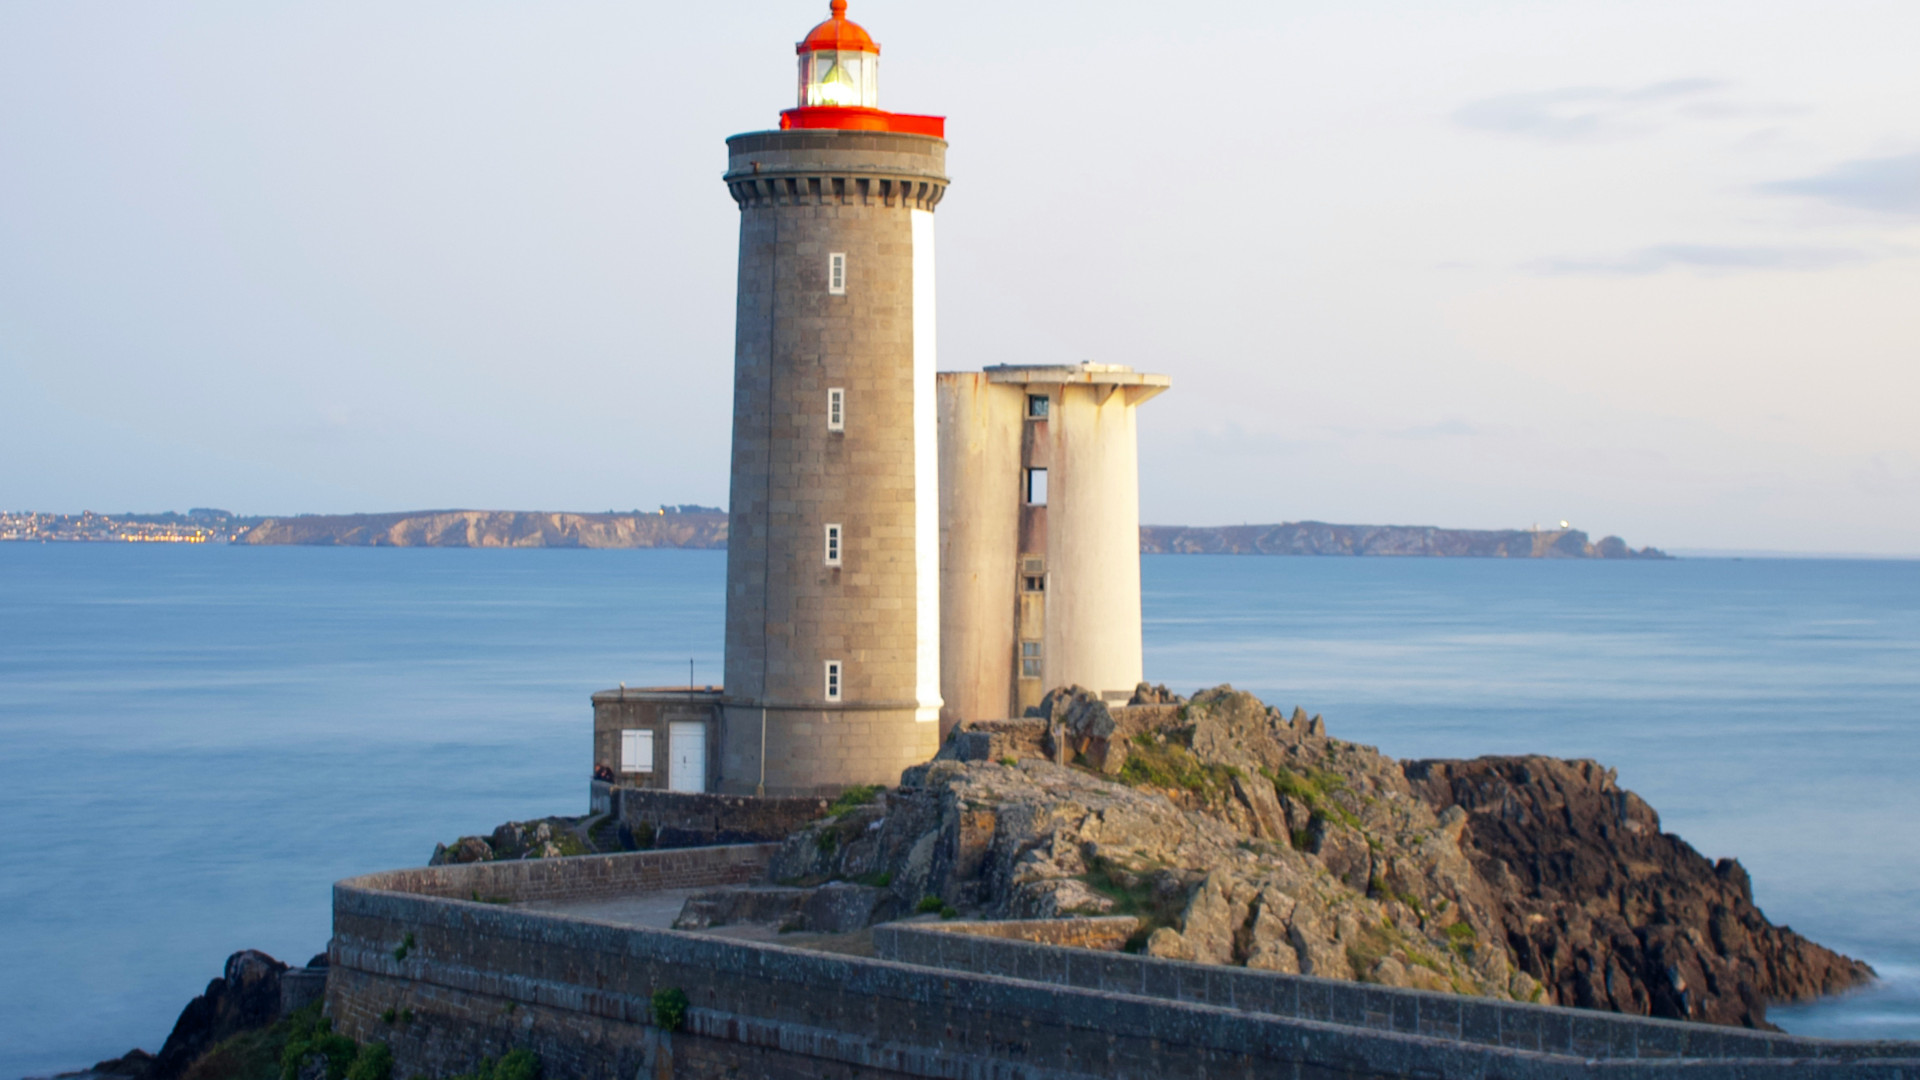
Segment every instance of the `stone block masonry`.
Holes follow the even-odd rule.
[[[874,929],[875,952],[881,958],[923,966],[1002,976],[1094,990],[1194,1002],[1292,1018],[1434,1037],[1467,1043],[1603,1060],[1729,1059],[1747,1061],[1883,1061],[1920,1055],[1920,1043],[1817,1040],[1772,1032],[1480,998],[1218,965],[1205,965],[1120,953],[1117,945],[1139,926],[1132,916],[1083,919],[888,925]]]
[[[1496,1044],[1438,1024],[1423,1034],[1420,1010],[1451,1002],[1462,1016],[1489,1003],[1402,991],[1380,993],[1376,1007],[1350,1016],[1313,1004],[1280,1008],[1248,987],[1283,985],[1260,973],[897,926],[876,930],[876,946],[923,962],[852,957],[699,934],[642,928],[509,906],[519,900],[604,897],[743,880],[763,871],[770,845],[429,868],[372,875],[336,884],[328,1001],[338,1029],[357,1039],[389,1042],[397,1076],[450,1074],[519,1046],[534,1050],[554,1077],[964,1077],[1049,1078],[1349,1077],[1538,1080],[1566,1077],[1687,1078],[1859,1077],[1920,1079],[1920,1048],[1909,1044],[1823,1044],[1846,1049],[1820,1056],[1767,1056],[1817,1042],[1652,1021],[1650,1030],[1684,1030],[1686,1059],[1610,1058],[1543,1048],[1575,1045],[1543,1034],[1531,1047]],[[1522,1016],[1543,1030],[1573,1027],[1596,1013],[1497,1005],[1500,1025]],[[679,988],[691,1001],[682,1030],[667,1033],[653,1023],[652,994]],[[1302,1003],[1323,990],[1375,995],[1377,989],[1295,979]],[[1015,956],[1011,975],[968,969],[1003,964]],[[414,1017],[412,1023],[384,1023],[388,1009]],[[1087,969],[1115,981],[1088,987]],[[1410,1028],[1399,1020],[1410,1001],[1417,1009]]]
[[[728,188],[740,209],[722,745],[717,790],[737,795],[831,795],[857,784],[888,784],[938,750],[937,492],[933,439],[933,209],[946,189],[944,141],[927,136],[880,132],[796,130],[742,134],[729,139]]]
[[[652,848],[674,848],[747,843],[777,843],[827,812],[829,800],[819,797],[760,797],[674,792],[616,786],[609,791],[610,809],[637,839],[648,839]]]

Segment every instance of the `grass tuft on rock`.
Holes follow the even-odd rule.
[[[846,814],[859,807],[872,803],[886,789],[879,785],[856,785],[841,792],[830,804],[826,814],[831,818],[837,818]]]
[[[1234,770],[1228,766],[1202,762],[1191,750],[1176,739],[1162,740],[1146,732],[1133,737],[1129,751],[1119,773],[1119,779],[1130,786],[1182,790],[1203,796],[1230,791]]]

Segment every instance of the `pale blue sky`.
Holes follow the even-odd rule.
[[[882,107],[948,114],[954,184],[938,215],[942,367],[1092,359],[1172,374],[1175,388],[1142,410],[1143,515],[1152,523],[1317,520],[1509,527],[1559,520],[1661,546],[1920,552],[1920,5],[1910,1],[965,5],[856,0],[850,13],[883,43]],[[825,2],[708,4],[6,0],[0,4],[0,506],[71,511],[216,507],[267,513],[457,507],[590,510],[725,500],[737,212],[719,181],[727,134],[770,126],[793,94],[793,41],[824,14]]]

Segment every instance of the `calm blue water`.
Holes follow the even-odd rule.
[[[0,544],[0,1078],[72,1068],[138,1045],[157,1050],[179,1009],[235,948],[259,947],[296,963],[325,946],[330,881],[361,871],[423,862],[436,842],[511,818],[584,810],[591,690],[685,680],[689,656],[701,681],[718,680],[724,555],[717,552],[466,551]],[[1333,732],[1404,757],[1539,752],[1604,760],[1704,854],[1740,856],[1768,915],[1877,965],[1885,986],[1832,1004],[1773,1013],[1791,1031],[1838,1036],[1920,1037],[1920,672],[1920,563],[1762,560],[1600,563],[1173,556],[1145,560],[1148,674],[1185,691],[1223,681],[1326,715]]]

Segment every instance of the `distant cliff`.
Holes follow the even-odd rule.
[[[1142,526],[1140,547],[1143,553],[1380,556],[1438,556],[1526,558],[1671,558],[1656,548],[1633,549],[1615,535],[1592,543],[1585,532],[1574,529],[1537,530],[1466,530],[1419,526],[1374,526],[1300,522],[1279,524],[1205,527]]]
[[[425,547],[522,548],[725,548],[727,533],[727,514],[717,511],[607,514],[449,510],[381,514],[319,515],[267,519],[234,541],[241,544]]]
[[[427,547],[725,548],[728,516],[719,509],[688,507],[657,513],[576,513],[456,510],[343,515],[312,515],[264,520],[234,540],[241,544]],[[1635,550],[1613,535],[1592,543],[1582,530],[1464,530],[1419,526],[1368,526],[1302,522],[1280,524],[1206,527],[1144,526],[1141,530],[1142,553],[1545,558],[1670,558],[1652,546]]]

